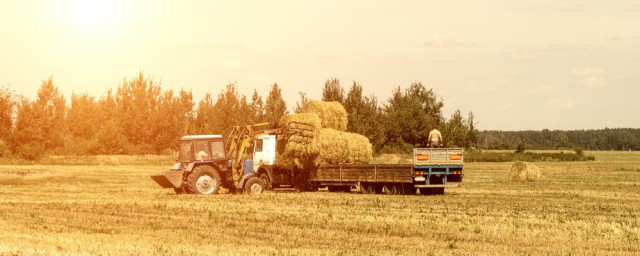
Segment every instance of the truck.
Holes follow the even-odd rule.
[[[153,175],[152,179],[165,188],[172,188],[176,193],[217,194],[221,186],[233,193],[259,194],[266,190],[285,188],[292,188],[298,191],[316,191],[322,187],[331,192],[350,192],[355,188],[365,194],[426,194],[444,194],[444,188],[460,186],[463,176],[463,168],[464,150],[460,148],[414,148],[412,155],[412,164],[325,164],[311,170],[295,170],[282,168],[277,165],[277,156],[276,145],[279,140],[293,141],[297,143],[308,143],[313,139],[310,125],[294,122],[281,127],[270,124],[264,124],[234,127],[224,147],[222,135],[190,135],[181,137],[178,160],[169,171]]]

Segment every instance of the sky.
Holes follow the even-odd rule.
[[[235,83],[241,93],[250,96],[255,89],[265,98],[273,82],[279,85],[290,109],[300,99],[299,92],[305,92],[310,99],[320,99],[322,86],[327,79],[338,78],[347,91],[355,81],[361,84],[366,95],[375,95],[383,105],[396,87],[404,89],[414,82],[420,82],[444,100],[443,114],[448,118],[457,108],[464,113],[473,112],[480,130],[596,129],[622,127],[640,129],[640,1],[554,0],[381,1],[160,1],[92,0],[6,1],[0,3],[0,86],[33,99],[42,82],[50,77],[68,100],[72,93],[88,93],[100,98],[110,88],[114,89],[141,72],[167,90],[190,90],[198,100],[208,93],[216,96],[230,83]]]

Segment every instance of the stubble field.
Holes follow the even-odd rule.
[[[330,193],[322,190],[314,193],[297,193],[290,191],[275,191],[256,196],[223,194],[214,196],[176,195],[171,190],[159,188],[148,176],[166,169],[168,165],[37,165],[0,165],[0,255],[203,255],[215,254],[234,255],[257,254],[286,255],[409,255],[413,254],[436,255],[636,255],[640,253],[640,152],[587,152],[596,156],[596,162],[549,162],[537,163],[543,174],[542,180],[534,183],[514,183],[507,180],[510,163],[469,163],[465,165],[465,177],[462,187],[447,190],[444,196],[403,196]]]

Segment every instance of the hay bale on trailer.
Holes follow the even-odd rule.
[[[323,164],[339,164],[343,163],[362,164],[369,163],[373,157],[373,153],[372,146],[368,138],[359,134],[340,131],[328,128],[324,128],[320,130],[320,135],[318,138],[318,143],[320,147],[320,152],[315,161],[316,166]]]
[[[301,143],[299,142],[307,139],[295,135],[287,140],[283,139],[279,139],[277,144],[276,151],[277,165],[282,168],[289,169],[305,169],[314,165],[313,161],[320,152],[320,148],[317,142],[321,128],[322,128],[320,119],[317,114],[309,113],[301,113],[297,114],[290,114],[282,117],[279,122],[281,126],[283,126],[290,122],[301,122],[309,124],[313,127],[313,131],[310,131],[313,138],[305,143]]]
[[[518,161],[512,165],[510,170],[509,175],[511,181],[538,181],[541,177],[541,173],[539,169],[536,165],[530,163]]]
[[[348,119],[347,118],[347,113],[344,107],[339,102],[335,101],[310,101],[304,105],[302,109],[302,113],[312,113],[316,114],[320,117],[322,128],[331,128],[340,131],[346,131]]]

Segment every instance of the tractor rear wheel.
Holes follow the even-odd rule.
[[[220,177],[218,173],[213,167],[206,165],[200,165],[193,169],[193,170],[187,179],[188,188],[192,193],[199,194],[217,194],[221,186],[221,181]]]
[[[255,195],[263,193],[265,190],[265,185],[262,179],[257,177],[251,177],[245,184],[244,188],[244,192],[248,194]]]

